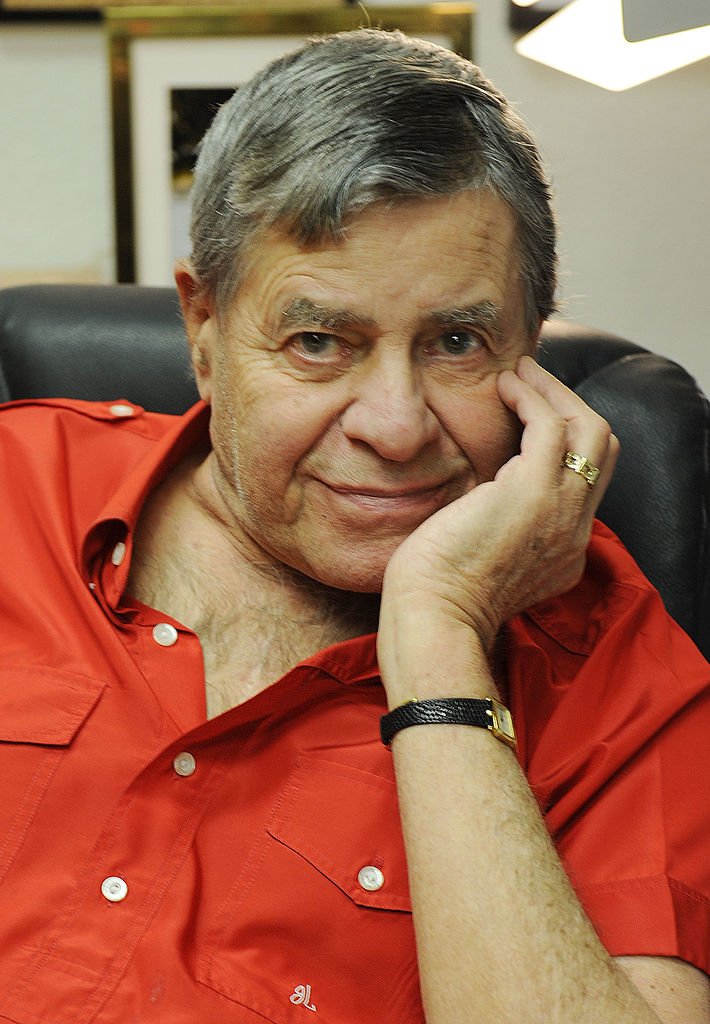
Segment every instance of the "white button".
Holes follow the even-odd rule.
[[[135,411],[131,405],[119,403],[115,403],[109,407],[109,412],[116,417],[130,417],[134,415]]]
[[[114,547],[111,558],[112,564],[117,567],[121,565],[126,553],[126,545],[123,541],[119,541]]]
[[[377,891],[384,885],[384,876],[381,870],[374,866],[369,865],[362,868],[358,874],[358,881],[362,888],[368,891]]]
[[[125,899],[128,893],[128,887],[126,882],[122,878],[115,876],[109,876],[102,882],[101,889],[102,894],[109,902],[120,902]]]
[[[183,777],[189,777],[196,771],[196,762],[194,756],[188,752],[182,752],[174,758],[173,765],[176,774]]]
[[[155,625],[152,631],[152,635],[155,642],[161,646],[166,647],[171,647],[178,641],[178,633],[175,627],[168,623],[160,623]]]

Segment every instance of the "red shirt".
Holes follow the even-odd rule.
[[[0,478],[7,488],[0,509],[0,637],[0,1019],[22,1024],[166,1022],[173,1024],[292,1024],[315,1015],[332,1024],[408,1024],[422,1021],[405,862],[390,752],[379,741],[378,723],[385,706],[371,635],[337,645],[308,658],[258,696],[218,718],[206,722],[202,658],[197,636],[159,612],[136,604],[124,595],[136,519],[146,494],[181,456],[206,439],[207,412],[200,404],[182,419],[145,413],[134,406],[55,401],[14,403],[0,410]],[[574,591],[515,619],[508,627],[509,701],[520,736],[519,756],[577,891],[610,953],[675,955],[710,970],[710,862],[707,821],[710,716],[707,663],[664,612],[661,602],[617,540],[599,524],[591,542],[586,576]]]

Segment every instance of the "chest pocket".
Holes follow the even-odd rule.
[[[198,980],[276,1024],[302,1024],[310,1019],[326,1024],[353,1024],[372,1020],[382,1024],[418,1024],[423,1021],[405,859],[394,783],[364,771],[310,757],[300,758],[269,819],[266,830],[252,850],[206,939],[197,966]]]
[[[0,778],[2,782],[2,798],[0,802],[0,883],[17,855],[64,754],[100,697],[104,684],[93,679],[81,677],[43,666],[4,667],[0,667]]]

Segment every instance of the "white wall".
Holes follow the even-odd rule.
[[[507,28],[505,0],[479,0],[475,50],[478,62],[517,105],[537,135],[553,173],[560,217],[563,270],[561,294],[565,316],[619,333],[682,362],[710,393],[710,61],[705,61],[624,93],[609,93],[516,56]],[[102,32],[98,26],[0,25],[0,285],[27,280],[112,280],[113,241],[107,68]]]
[[[111,281],[113,276],[112,195],[108,75],[102,31],[97,25],[0,24],[0,257],[0,285],[36,280]]]
[[[556,191],[561,233],[562,277],[560,293],[567,317],[618,332],[685,365],[710,393],[710,59],[622,93],[611,93],[518,56],[511,47],[500,0],[480,0],[477,60],[520,110],[536,134],[551,169]]]

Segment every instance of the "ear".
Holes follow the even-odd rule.
[[[212,371],[216,346],[218,339],[218,324],[212,297],[205,292],[189,260],[179,260],[175,266],[175,278],[195,377],[201,398],[209,403],[212,392]]]

